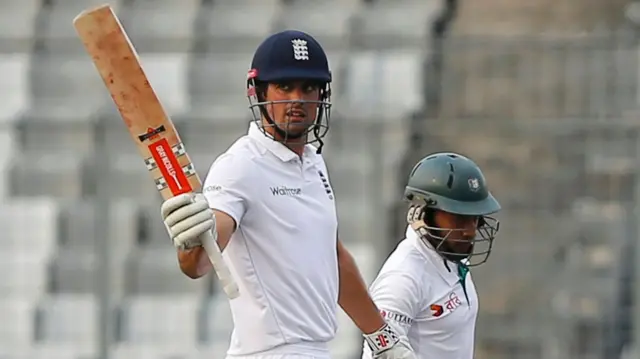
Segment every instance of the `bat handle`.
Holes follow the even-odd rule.
[[[207,231],[201,235],[202,245],[207,253],[210,261],[221,283],[225,293],[229,299],[236,299],[239,295],[239,289],[237,284],[232,276],[228,267],[224,261],[220,250],[211,231]]]

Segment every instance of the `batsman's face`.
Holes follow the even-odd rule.
[[[443,229],[439,235],[446,238],[447,246],[456,253],[463,254],[468,254],[472,252],[473,248],[473,242],[476,237],[476,233],[479,222],[479,216],[471,216],[459,215],[441,211],[435,211],[434,217],[435,225],[439,228]]]
[[[266,101],[274,101],[266,106],[269,114],[278,127],[288,133],[295,134],[306,131],[315,121],[318,107],[318,101],[320,97],[320,88],[318,84],[310,81],[288,81],[290,82],[269,83],[266,94]]]

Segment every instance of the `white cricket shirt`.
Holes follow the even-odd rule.
[[[247,135],[240,138],[213,163],[203,186],[203,193],[212,208],[229,214],[237,222],[237,228],[223,254],[232,274],[238,282],[241,296],[229,302],[235,325],[227,355],[270,354],[315,354],[326,355],[329,351],[327,343],[334,338],[337,328],[336,318],[339,284],[337,252],[337,218],[333,192],[324,161],[313,146],[307,145],[301,157],[277,142],[265,136],[253,122]]]
[[[470,274],[458,273],[458,266],[449,260],[445,266],[445,260],[429,246],[421,241],[413,229],[409,227],[405,237],[386,261],[370,288],[371,296],[387,321],[397,332],[405,344],[409,344],[418,358],[459,359],[473,359],[475,327],[479,304],[477,293]],[[365,342],[363,358],[371,358],[370,352]],[[466,295],[462,283],[460,277],[464,277]]]

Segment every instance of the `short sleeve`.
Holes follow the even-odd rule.
[[[238,227],[248,207],[248,203],[250,184],[252,180],[250,170],[251,166],[249,160],[230,153],[225,153],[216,159],[209,171],[203,185],[203,193],[209,204],[210,208],[226,213],[233,218]]]
[[[423,310],[423,289],[418,279],[406,272],[402,271],[391,271],[382,274],[375,280],[371,287],[370,292],[372,298],[384,317],[388,324],[394,328],[396,332],[406,339],[409,329],[417,316]]]

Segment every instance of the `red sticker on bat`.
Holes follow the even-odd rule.
[[[149,149],[169,188],[174,196],[185,193],[191,192],[192,188],[177,159],[166,139],[162,139],[148,146]]]

